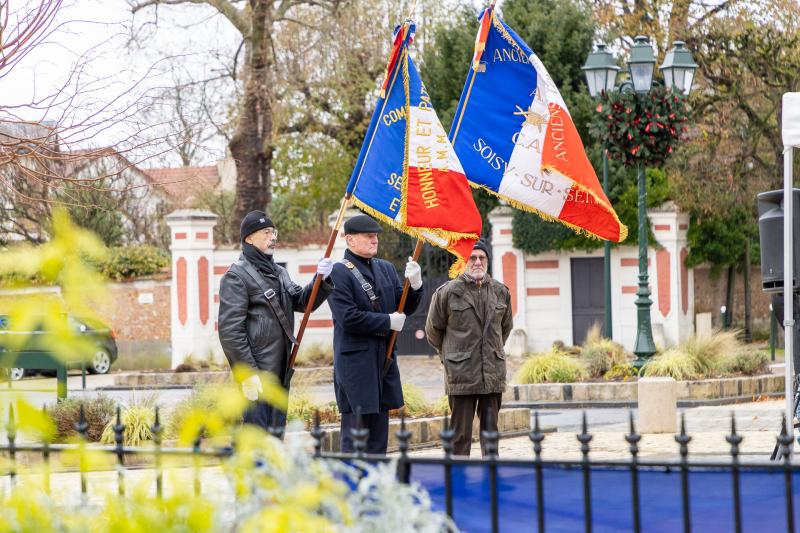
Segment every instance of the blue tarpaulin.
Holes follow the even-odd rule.
[[[705,532],[734,531],[733,483],[730,468],[720,469],[692,467],[689,474],[689,486],[692,530]],[[758,469],[740,470],[743,531],[787,531],[784,474],[782,470]],[[639,475],[641,527],[644,532],[671,532],[683,530],[683,516],[680,468],[649,467],[640,465]],[[630,468],[592,465],[591,470],[592,520],[593,532],[633,531],[631,477]],[[551,532],[574,532],[584,530],[583,472],[580,467],[545,465],[543,469],[545,529]],[[497,478],[500,532],[537,531],[536,479],[534,468],[529,465],[500,465]],[[455,522],[461,530],[469,532],[491,531],[491,514],[488,464],[452,465],[453,510]],[[420,483],[430,494],[436,509],[445,510],[444,466],[432,464],[412,464],[410,481]],[[793,503],[796,510],[800,497],[800,471],[793,474]]]

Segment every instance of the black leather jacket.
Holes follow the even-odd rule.
[[[220,283],[218,329],[221,345],[231,367],[238,363],[274,373],[280,380],[284,378],[292,345],[286,336],[279,321],[258,284],[243,266],[247,261],[243,255],[230,268],[223,277]],[[273,286],[265,280],[269,288],[273,288],[279,295],[280,305],[293,329],[295,312],[303,313],[312,290],[313,282],[304,287],[293,282],[284,268],[276,265],[279,271],[279,287]],[[314,310],[325,301],[335,287],[329,277],[320,286],[314,306]]]

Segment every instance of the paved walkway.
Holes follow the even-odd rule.
[[[774,447],[785,403],[781,400],[739,404],[735,405],[693,408],[682,410],[686,418],[686,431],[692,438],[689,447],[690,458],[698,461],[721,460],[729,457],[730,447],[724,437],[730,433],[732,413],[736,419],[737,431],[744,439],[739,447],[743,460],[767,460]],[[627,459],[629,455],[629,446],[624,437],[629,432],[628,409],[606,409],[602,410],[587,410],[587,422],[593,438],[590,444],[590,457],[597,459]],[[556,431],[547,434],[543,442],[542,459],[581,459],[580,444],[575,435],[580,431],[581,410],[568,411],[541,411],[540,424]],[[643,436],[639,444],[641,458],[657,460],[679,459],[679,445],[675,442],[673,434],[649,434]],[[528,436],[500,440],[500,456],[508,458],[533,458],[532,444]],[[442,453],[440,447],[412,452],[419,456],[436,456]],[[480,446],[474,442],[471,453],[472,457],[480,457]]]

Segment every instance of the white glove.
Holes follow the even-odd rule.
[[[410,257],[409,256],[405,271],[405,276],[409,281],[412,289],[417,290],[423,285],[422,278],[421,268],[419,264]]]
[[[256,401],[262,391],[262,387],[260,379],[256,374],[244,380],[241,384],[242,390],[245,397],[250,401]]]
[[[333,267],[333,261],[329,258],[323,258],[318,262],[317,273],[319,274],[325,279],[330,275]]]
[[[399,332],[402,330],[404,323],[406,319],[406,314],[396,312],[389,314],[390,322],[390,329]]]

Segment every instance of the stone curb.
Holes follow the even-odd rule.
[[[114,376],[113,385],[102,387],[107,390],[137,388],[163,388],[186,387],[203,384],[214,384],[228,382],[232,373],[228,370],[221,371],[171,372],[148,372],[128,373]],[[296,368],[296,373],[292,384],[299,382],[325,383],[332,382],[332,367],[309,367],[307,368]]]
[[[604,408],[637,408],[639,404],[635,401],[599,401],[551,401],[529,402],[511,402],[507,405],[515,407],[524,407],[533,410],[556,409],[581,409]],[[736,396],[738,397],[720,398],[701,400],[678,400],[677,405],[678,408],[688,408],[708,406],[719,406],[753,402],[757,398],[753,396]],[[784,392],[775,392],[773,393],[762,393],[760,397],[773,399],[784,398]]]
[[[630,382],[549,384],[511,385],[503,395],[503,404],[516,406],[551,405],[555,404],[575,406],[582,404],[594,407],[598,404],[612,404],[616,406],[635,405],[637,401],[637,381]],[[678,382],[678,403],[686,402],[684,406],[693,406],[688,402],[706,402],[731,400],[730,404],[761,396],[771,396],[782,395],[784,391],[784,376],[771,374],[758,376],[747,376]],[[719,405],[719,403],[703,403],[700,405]]]
[[[414,449],[436,445],[441,442],[439,435],[442,429],[443,417],[406,419],[406,430],[412,434],[409,441],[410,449]],[[530,430],[530,409],[516,407],[515,408],[501,409],[499,413],[498,429],[502,437],[508,437],[517,436]],[[322,443],[322,450],[326,452],[338,452],[340,448],[340,430],[338,426],[323,426],[325,433]],[[388,452],[398,451],[396,432],[400,427],[401,420],[397,419],[390,419],[389,426],[389,433]],[[473,442],[477,441],[479,436],[479,425],[476,419],[473,424]],[[542,431],[547,432],[548,428]]]

